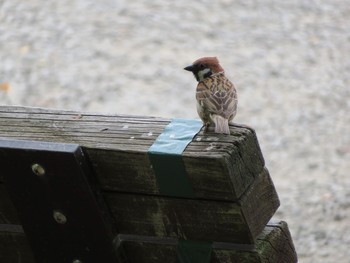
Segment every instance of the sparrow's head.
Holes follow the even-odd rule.
[[[224,71],[222,67],[221,67],[217,58],[215,57],[204,57],[197,60],[191,65],[184,68],[185,70],[190,71],[194,74],[195,77],[198,82],[202,81],[206,78],[210,77],[212,74],[222,72]]]

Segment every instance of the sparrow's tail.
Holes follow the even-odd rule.
[[[213,114],[212,116],[211,114],[211,118],[215,125],[215,133],[231,134],[230,133],[229,126],[228,121],[229,120],[219,115],[217,115]]]

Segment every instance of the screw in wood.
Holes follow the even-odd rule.
[[[32,171],[35,175],[40,176],[44,176],[45,174],[45,169],[40,164],[34,163],[36,164],[32,164],[31,169],[32,167]]]
[[[65,224],[67,222],[67,218],[66,217],[61,211],[55,210],[53,212],[53,217],[58,224]]]

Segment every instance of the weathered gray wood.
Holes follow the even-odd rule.
[[[148,149],[170,121],[169,119],[164,119],[144,117],[135,117],[116,115],[108,115],[51,110],[23,107],[11,107],[1,106],[0,111],[0,138],[7,138],[55,142],[76,143],[82,146],[89,158],[103,189],[124,192],[151,194],[160,194],[154,173],[150,164],[147,153]],[[231,136],[200,132],[189,145],[183,154],[183,161],[190,181],[197,197],[205,199],[230,200],[237,200],[245,191],[264,167],[264,162],[255,133],[251,128],[237,125],[231,127]]]
[[[26,237],[23,232],[21,226],[15,225],[0,225],[0,262],[7,263],[19,263],[17,262],[26,263],[35,263],[29,244]]]
[[[289,229],[287,223],[283,221],[279,222],[273,220],[268,223],[266,227],[263,231],[258,238],[257,245],[257,250],[263,250],[267,252],[261,256],[263,262],[280,262],[282,263],[297,262],[297,255],[295,249]],[[263,239],[262,236],[267,236],[269,239]]]
[[[268,173],[266,169],[264,172],[260,173],[247,192],[236,202],[227,202],[208,200],[194,200],[188,199],[118,193],[105,193],[105,199],[111,210],[117,224],[119,233],[151,236],[176,237],[181,239],[230,242],[239,243],[253,243],[277,209],[279,205],[279,201]]]
[[[232,250],[228,250],[229,246],[224,249],[218,249],[219,246],[223,246],[223,244],[214,244],[214,254],[212,258],[212,262],[242,262],[253,263],[257,262],[262,263],[294,263],[298,261],[291,236],[286,222],[273,220],[267,224],[267,225],[258,237],[256,243],[253,248],[239,246]]]
[[[255,245],[245,245],[230,243],[214,242],[212,245],[212,252],[211,263],[233,263],[237,262],[244,263],[293,263],[297,262],[297,257],[291,237],[286,223],[282,221],[275,221],[268,224],[259,236]],[[160,238],[140,236],[124,235],[120,235],[118,244],[125,254],[129,263],[142,263],[146,262],[159,263],[167,262],[168,263],[177,262],[176,258],[177,252],[177,239],[173,238]]]
[[[276,211],[280,204],[276,190],[267,170],[267,168],[263,173],[259,175],[260,180],[255,180],[250,188],[244,194],[239,201],[241,208],[244,213],[245,221],[249,228],[254,240],[256,236],[260,234],[262,230],[265,225],[271,218]]]

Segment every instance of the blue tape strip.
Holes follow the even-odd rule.
[[[177,154],[181,155],[187,146],[192,140],[195,135],[199,132],[203,125],[201,121],[197,120],[185,119],[172,119],[171,123],[166,126],[162,134],[160,134],[152,146],[147,150],[151,153]]]
[[[187,174],[182,159],[182,154],[185,149],[202,127],[202,122],[198,120],[180,119],[173,119],[165,128],[162,134],[160,134],[148,151],[149,157],[155,173],[161,194],[172,196],[194,198],[195,196],[191,184],[188,179]]]

